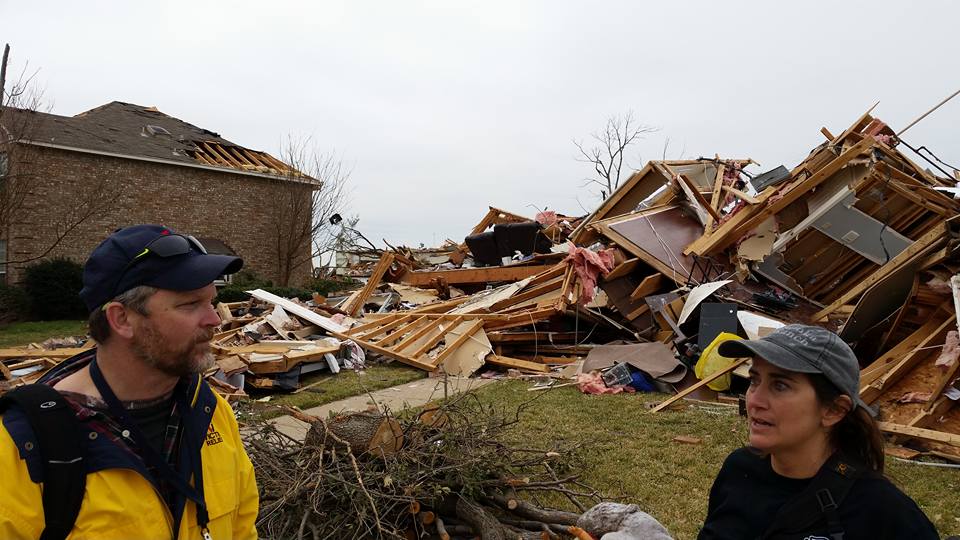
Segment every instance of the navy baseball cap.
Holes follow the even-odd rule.
[[[860,369],[859,362],[851,348],[836,334],[820,327],[796,324],[781,327],[765,337],[754,340],[731,340],[721,343],[718,348],[719,355],[733,358],[758,356],[772,364],[787,371],[811,374],[822,374],[844,394],[848,395],[856,406],[862,407],[872,414],[876,413],[859,397]]]
[[[93,250],[84,267],[83,284],[80,296],[91,313],[117,296],[137,286],[146,285],[164,289],[182,291],[199,289],[211,283],[221,275],[235,273],[243,267],[243,259],[232,256],[208,254],[201,244],[192,236],[179,234],[162,225],[137,225],[117,230]]]

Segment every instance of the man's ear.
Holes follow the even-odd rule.
[[[841,395],[835,399],[833,403],[823,409],[822,422],[823,427],[832,427],[843,419],[853,408],[853,401],[848,395]]]
[[[133,334],[133,329],[130,311],[119,302],[111,302],[105,306],[105,312],[106,318],[111,328],[112,333],[126,339],[132,338]]]

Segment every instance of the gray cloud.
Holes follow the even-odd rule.
[[[461,238],[491,205],[532,216],[532,205],[574,214],[597,203],[580,185],[589,168],[576,161],[571,139],[585,139],[611,115],[632,109],[641,122],[660,128],[639,144],[630,164],[659,158],[669,137],[668,157],[726,156],[755,158],[766,170],[782,163],[792,167],[822,140],[821,125],[839,133],[876,101],[881,101],[874,114],[899,129],[957,88],[956,59],[960,50],[955,34],[960,5],[945,0],[911,4],[891,1],[814,2],[301,2],[29,3],[1,0],[0,19],[17,67],[29,58],[58,114],[71,115],[115,99],[149,105],[248,146],[277,154],[286,135],[309,136],[321,148],[339,151],[353,167],[353,210],[361,216],[360,228],[370,239],[413,244]],[[949,162],[960,161],[954,136],[960,108],[959,98],[907,132],[907,142],[927,145]]]

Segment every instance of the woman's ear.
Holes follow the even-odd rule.
[[[843,419],[853,408],[853,401],[848,395],[842,395],[833,400],[835,401],[823,409],[821,422],[824,427],[832,427]]]

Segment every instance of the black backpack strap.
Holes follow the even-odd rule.
[[[845,532],[839,518],[839,507],[856,481],[865,471],[864,467],[854,464],[836,452],[825,464],[802,492],[778,511],[773,521],[761,538],[765,539],[774,538],[779,534],[791,532],[800,532],[804,529],[825,521],[831,540],[844,540]]]
[[[80,427],[73,410],[62,395],[51,387],[43,384],[29,384],[11,390],[0,398],[0,413],[11,404],[16,404],[27,418],[36,437],[43,464],[43,481],[42,498],[45,520],[45,527],[39,540],[62,540],[68,536],[78,516],[85,489],[86,476]]]

